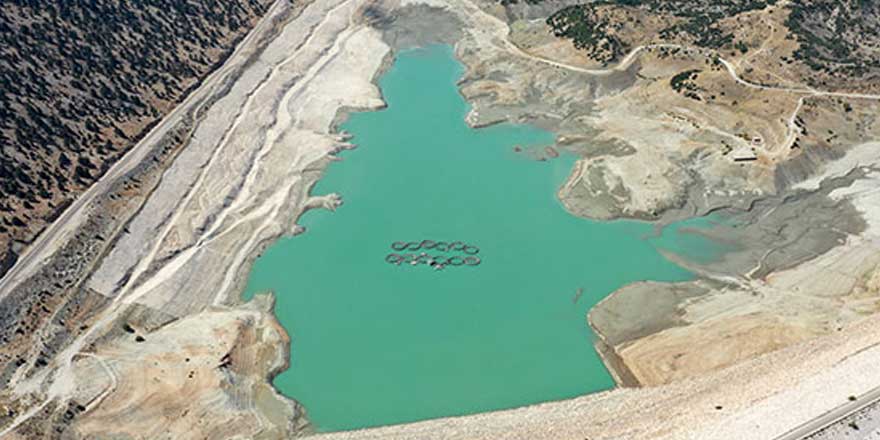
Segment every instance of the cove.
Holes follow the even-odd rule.
[[[448,45],[403,51],[379,81],[388,109],[352,115],[342,128],[353,134],[358,149],[343,153],[344,161],[331,165],[313,191],[316,195],[339,191],[346,203],[334,213],[312,210],[299,220],[308,232],[276,242],[255,262],[244,297],[267,290],[276,292],[276,315],[291,337],[291,367],[273,380],[279,391],[301,402],[318,431],[336,431],[486,411],[572,397],[610,388],[614,383],[594,349],[585,314],[591,306],[622,285],[639,280],[681,281],[693,275],[660,256],[650,224],[630,221],[596,222],[574,217],[566,212],[554,195],[575,163],[570,156],[539,163],[513,151],[513,145],[548,145],[554,135],[530,126],[503,124],[474,131],[463,122],[468,108],[455,86],[463,71]],[[428,240],[463,241],[480,247],[481,266],[451,267],[438,272],[427,266],[397,266],[384,262],[392,242]],[[712,246],[692,237],[680,243],[673,232],[656,239],[679,253]]]

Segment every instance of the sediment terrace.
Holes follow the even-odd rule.
[[[428,40],[439,28],[467,69],[460,91],[474,105],[467,122],[477,127],[506,120],[533,123],[557,132],[557,147],[583,156],[559,195],[572,213],[593,218],[633,217],[663,220],[720,211],[745,226],[719,230],[722,237],[743,246],[715,265],[690,265],[702,279],[683,285],[636,284],[618,291],[591,313],[590,320],[621,383],[645,385],[521,409],[326,436],[330,438],[598,438],[714,439],[771,438],[880,384],[871,370],[880,357],[877,309],[879,219],[877,184],[877,96],[844,88],[821,89],[821,72],[802,84],[797,69],[781,66],[780,56],[798,50],[783,30],[790,12],[785,1],[726,24],[766,29],[743,40],[750,52],[696,48],[680,42],[647,42],[605,67],[548,34],[540,7],[465,0],[387,1],[321,0],[295,5],[278,0],[230,59],[37,239],[11,275],[1,280],[0,437],[35,438],[55,432],[70,436],[223,437],[283,438],[308,432],[302,409],[270,388],[267,380],[287,365],[286,336],[272,317],[270,297],[240,304],[243,275],[264,245],[281,235],[299,233],[294,221],[305,209],[338,206],[339,196],[310,197],[308,191],[336,150],[351,147],[332,129],[341,110],[383,106],[373,80],[396,44]]]

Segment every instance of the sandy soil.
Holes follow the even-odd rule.
[[[286,367],[289,341],[284,330],[271,316],[271,298],[259,297],[252,302],[236,308],[212,308],[185,318],[147,334],[144,329],[133,325],[134,333],[105,344],[94,354],[83,354],[73,365],[78,384],[87,385],[75,394],[76,401],[84,402],[88,416],[78,420],[71,428],[77,435],[90,438],[126,435],[132,438],[162,438],[177,434],[192,438],[223,438],[237,432],[256,432],[255,438],[277,438],[303,429],[302,408],[284,406],[284,399],[264,379]],[[91,386],[103,383],[107,386],[98,394]]]

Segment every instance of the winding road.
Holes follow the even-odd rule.
[[[787,122],[787,131],[786,138],[779,147],[775,149],[776,153],[765,151],[768,156],[775,156],[788,150],[795,142],[800,131],[796,123],[797,117],[804,104],[804,100],[810,97],[827,96],[856,99],[880,100],[880,95],[841,92],[821,91],[805,85],[799,85],[795,87],[783,87],[769,86],[751,82],[742,78],[737,71],[738,65],[722,57],[717,51],[671,43],[660,43],[636,46],[614,66],[601,69],[589,69],[551,60],[528,53],[509,40],[510,27],[505,22],[482,9],[471,0],[461,0],[462,6],[474,14],[478,14],[484,17],[493,24],[492,28],[495,38],[488,39],[497,49],[506,51],[522,58],[528,59],[551,66],[591,75],[603,76],[627,70],[642,52],[653,49],[677,49],[699,54],[712,59],[716,59],[721,64],[736,83],[752,89],[775,91],[804,95],[798,101]],[[762,44],[760,50],[766,51],[767,39]],[[727,137],[736,137],[729,133],[725,133]],[[786,2],[782,2],[777,6],[782,7]],[[500,47],[496,42],[501,42]]]

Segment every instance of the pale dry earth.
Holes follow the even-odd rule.
[[[72,437],[168,438],[283,438],[310,433],[302,408],[273,390],[268,381],[288,364],[287,335],[271,315],[272,297],[261,296],[243,305],[239,296],[253,259],[276,238],[303,232],[295,220],[308,208],[334,209],[343,200],[338,194],[310,195],[311,187],[338,150],[354,146],[334,126],[350,109],[376,109],[384,105],[374,81],[395,49],[433,42],[451,42],[466,71],[459,88],[473,106],[466,121],[474,127],[505,121],[532,123],[557,132],[556,148],[583,156],[558,194],[572,214],[601,219],[629,217],[666,221],[714,211],[735,220],[738,226],[721,225],[705,234],[740,245],[718,262],[701,263],[670,255],[700,275],[696,281],[678,284],[640,283],[616,291],[590,313],[589,322],[600,338],[600,350],[619,383],[629,386],[575,399],[497,412],[331,435],[319,438],[771,439],[880,384],[872,368],[880,359],[880,296],[880,201],[875,96],[849,91],[824,91],[800,86],[793,72],[775,72],[780,82],[770,86],[753,83],[743,65],[759,65],[769,48],[789,44],[772,24],[754,38],[751,54],[721,54],[654,42],[636,48],[614,65],[602,68],[545,32],[539,21],[519,18],[495,3],[466,0],[318,0],[295,6],[279,1],[218,80],[206,82],[206,96],[182,105],[183,133],[155,167],[108,191],[119,219],[103,220],[100,240],[89,236],[89,252],[74,255],[83,265],[55,270],[54,259],[67,257],[65,241],[78,241],[105,198],[71,215],[72,225],[34,253],[49,263],[31,265],[8,284],[17,284],[9,299],[28,292],[65,301],[37,303],[20,316],[36,316],[33,339],[11,339],[2,372],[0,437],[30,438],[54,431]],[[688,98],[668,87],[671,76],[698,67],[701,73],[693,80],[704,101]],[[170,125],[145,138],[144,152],[181,132]],[[778,23],[781,7],[754,16],[757,23]]]

